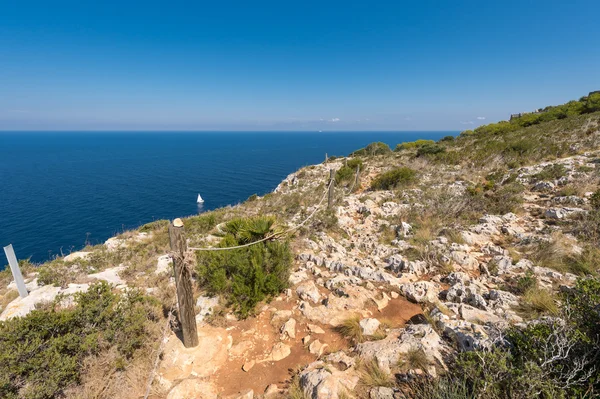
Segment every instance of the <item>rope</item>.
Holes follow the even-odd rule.
[[[159,363],[160,355],[162,352],[164,344],[167,331],[169,328],[173,314],[173,310],[175,305],[175,302],[171,307],[169,311],[169,316],[163,329],[163,335],[158,348],[152,371],[151,371],[144,399],[148,399],[151,389],[152,384],[154,380]]]
[[[284,235],[294,231],[298,229],[304,225],[307,221],[311,219],[320,207],[327,196],[329,188],[333,183],[332,179],[329,184],[326,188],[325,192],[323,196],[311,214],[303,221],[299,224],[281,232],[277,232],[263,238],[263,239],[246,244],[229,247],[215,247],[207,248],[189,247],[188,250],[201,251],[215,251],[230,250],[248,247],[271,239],[277,236]]]

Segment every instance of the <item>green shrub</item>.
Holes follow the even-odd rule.
[[[143,232],[152,232],[157,230],[166,229],[168,228],[169,222],[168,220],[158,220],[142,225],[138,230],[138,231]]]
[[[233,250],[215,251],[202,251],[197,253],[197,259],[198,263],[196,269],[200,286],[211,295],[221,295],[225,301],[240,317],[244,318],[253,313],[255,307],[260,301],[271,298],[287,287],[292,259],[291,251],[287,242],[273,241],[268,240],[248,247]],[[274,233],[274,218],[266,217],[256,217],[249,219],[235,219],[227,223],[224,229],[226,234],[220,243],[219,247],[228,247],[251,243],[262,239]]]
[[[560,164],[553,164],[545,166],[543,170],[533,176],[534,179],[539,180],[556,180],[566,175],[567,171],[564,165]]]
[[[395,188],[399,186],[408,185],[416,180],[416,171],[407,167],[401,167],[381,174],[373,180],[371,185],[371,189],[376,190],[387,190]]]
[[[435,140],[428,140],[421,139],[411,142],[405,142],[397,145],[394,151],[398,152],[400,151],[414,149],[419,148],[426,145],[431,145],[435,144]]]
[[[186,233],[191,235],[200,234],[206,234],[216,226],[220,221],[221,217],[215,212],[211,212],[191,217],[184,219],[184,226]]]
[[[25,317],[11,319],[0,323],[0,398],[23,398],[42,399],[60,397],[62,392],[66,387],[76,384],[80,381],[83,359],[89,355],[96,355],[113,347],[122,358],[121,363],[125,362],[135,354],[136,350],[142,347],[152,334],[150,323],[158,318],[158,307],[154,301],[135,290],[131,290],[124,294],[114,294],[107,283],[101,282],[91,286],[87,292],[77,294],[75,307],[64,310],[56,310],[54,306],[48,310],[34,310]]]
[[[370,156],[379,155],[384,155],[390,153],[391,151],[390,147],[385,143],[381,142],[375,142],[371,143],[365,147],[366,154]]]
[[[442,146],[438,144],[425,144],[427,145],[420,146],[417,150],[417,156],[432,155],[434,155],[445,152],[445,148]]]
[[[600,189],[594,192],[590,198],[590,204],[594,210],[600,210]]]
[[[388,145],[382,142],[374,142],[369,144],[364,148],[353,152],[349,156],[367,156],[384,155],[392,152]]]
[[[438,142],[453,142],[455,139],[455,137],[450,135],[448,136],[446,136],[440,139]]]
[[[356,169],[363,170],[363,163],[362,159],[358,158],[354,158],[347,161],[346,165],[342,166],[336,173],[335,180],[337,184],[344,182],[353,181],[356,173]]]

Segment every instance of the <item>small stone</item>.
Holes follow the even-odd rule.
[[[312,324],[308,324],[307,326],[310,332],[314,334],[324,334],[325,332],[322,328],[316,325]]]
[[[284,340],[289,338],[294,339],[296,336],[295,330],[296,326],[296,320],[292,318],[282,325],[280,332],[281,334],[281,339]]]
[[[302,341],[304,345],[308,344],[309,341],[310,343],[311,337],[312,336],[308,335],[306,336],[302,339]]]
[[[328,345],[320,342],[321,341],[317,340],[311,343],[309,347],[309,352],[314,355],[320,356],[323,354],[324,350]]]
[[[247,361],[242,367],[242,370],[246,372],[250,371],[254,366],[255,365],[255,361],[253,360],[249,360],[251,361]]]
[[[291,354],[291,350],[289,346],[285,344],[280,342],[281,343],[276,343],[273,347],[270,355],[269,360],[273,361],[277,361],[281,360],[285,358]]]
[[[271,384],[265,389],[264,396],[266,397],[274,395],[277,395],[279,392],[278,386],[275,384]]]
[[[400,296],[399,295],[397,292],[393,291],[391,293],[390,292],[391,298],[396,299]]]

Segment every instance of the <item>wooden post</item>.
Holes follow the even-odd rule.
[[[179,310],[179,318],[182,329],[183,343],[186,348],[198,346],[198,339],[193,297],[193,291],[191,277],[191,272],[186,265],[185,258],[187,251],[187,245],[184,233],[183,223],[181,219],[177,218],[169,226],[169,236],[171,249],[173,253],[173,264]]]
[[[18,264],[18,263],[12,244],[8,244],[10,245],[4,247],[4,251],[9,263],[10,268],[18,290],[20,297],[24,298],[28,296],[28,292]]]
[[[355,190],[358,189],[359,185],[360,177],[360,165],[357,165],[355,180],[354,186]]]
[[[334,177],[334,170],[330,169],[329,189],[328,194],[328,209],[332,208],[334,189],[335,180]]]
[[[324,163],[325,165],[328,161],[328,157],[327,153],[325,153],[325,158]]]

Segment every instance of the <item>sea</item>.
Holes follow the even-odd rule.
[[[18,258],[40,263],[82,248],[87,244],[98,244],[119,233],[156,220],[187,216],[242,202],[253,194],[263,195],[271,191],[289,174],[304,166],[323,162],[325,154],[342,156],[376,141],[382,141],[394,148],[397,143],[419,139],[437,139],[459,133],[452,131],[401,131],[397,132],[0,132],[0,246],[13,245]],[[201,206],[196,203],[198,193],[206,200]],[[8,261],[0,253],[0,270]]]

